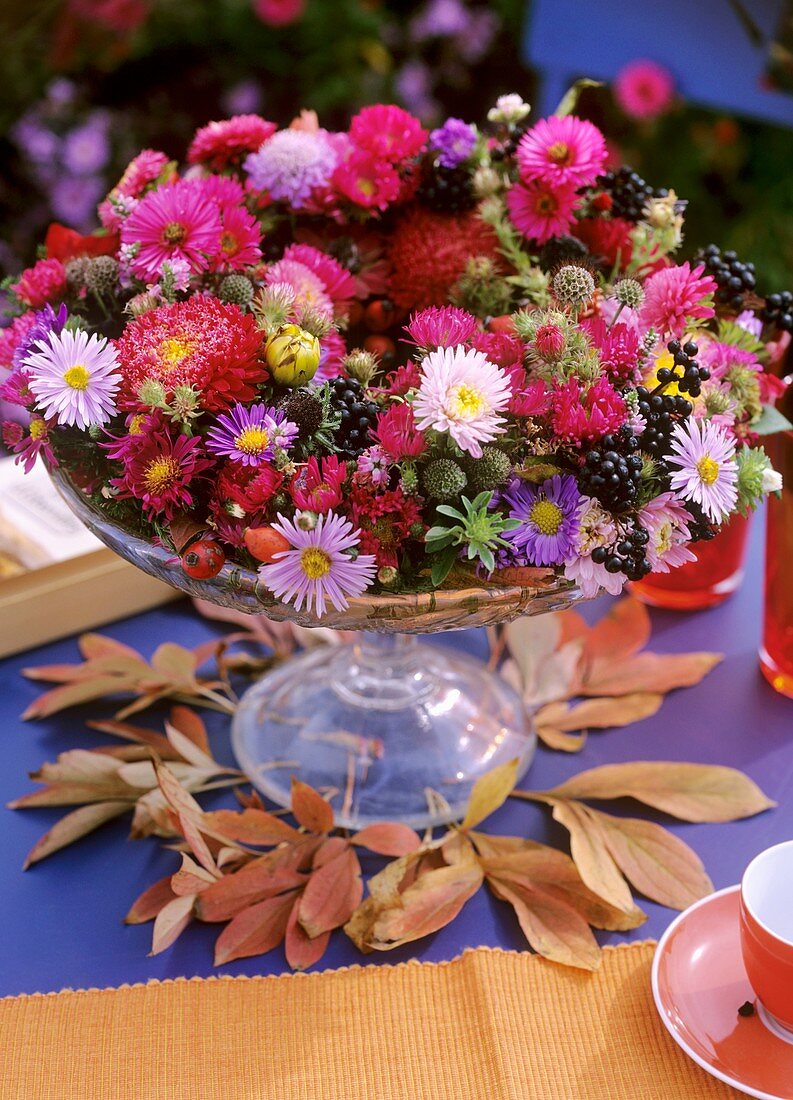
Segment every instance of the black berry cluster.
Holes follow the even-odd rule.
[[[639,441],[628,426],[623,426],[618,433],[605,435],[597,446],[587,452],[584,465],[579,474],[580,487],[584,493],[599,500],[604,507],[616,514],[626,512],[635,506],[641,479],[643,460],[638,453]]]
[[[764,321],[774,324],[779,330],[793,333],[793,294],[789,291],[778,292],[767,296],[764,307],[760,312],[760,316]]]
[[[510,124],[507,135],[502,142],[500,146],[496,145],[490,152],[490,158],[494,161],[499,161],[515,155],[520,141],[529,125],[528,119],[524,119],[514,123]]]
[[[648,532],[637,523],[623,534],[621,538],[611,547],[596,547],[591,555],[594,564],[602,564],[609,573],[624,573],[629,580],[634,581],[640,580],[653,570],[646,556],[646,547],[649,540]]]
[[[615,171],[609,171],[597,179],[598,186],[608,193],[612,199],[612,215],[637,223],[642,219],[644,206],[651,198],[666,196],[666,189],[654,189],[637,173],[626,164]]]
[[[356,457],[371,445],[370,432],[375,426],[378,413],[378,406],[364,397],[363,386],[357,380],[350,378],[337,378],[331,384],[330,407],[340,413],[341,418],[340,427],[335,431],[334,441],[339,450],[340,457],[347,459]]]
[[[455,213],[472,208],[477,203],[470,172],[463,167],[449,168],[435,164],[417,191],[417,198],[426,206],[438,212]]]
[[[670,444],[672,433],[676,425],[689,416],[692,408],[691,403],[683,397],[659,393],[652,393],[644,386],[637,387],[638,411],[647,424],[639,439],[642,450],[656,460],[662,460],[670,451]]]
[[[705,249],[697,252],[694,258],[695,263],[704,263],[707,274],[711,275],[717,284],[716,301],[738,312],[743,306],[745,293],[755,289],[756,279],[754,263],[740,261],[733,250],[722,252],[717,244],[709,244]]]
[[[575,264],[588,256],[588,250],[583,242],[572,236],[565,235],[552,238],[541,248],[539,255],[539,266],[545,272],[549,272],[562,265]]]
[[[656,372],[660,388],[674,381],[679,391],[683,393],[688,393],[693,399],[700,395],[702,382],[710,378],[710,372],[708,368],[699,366],[695,358],[698,353],[698,347],[693,341],[688,341],[681,346],[680,340],[674,339],[667,344],[668,351],[672,354],[674,361],[674,368],[660,368]]]
[[[688,524],[692,542],[706,541],[715,538],[716,530],[705,514],[701,507],[694,500],[688,499],[685,502],[685,508],[693,519]]]

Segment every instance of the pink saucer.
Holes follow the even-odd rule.
[[[793,1037],[784,1038],[764,1024],[743,965],[740,942],[739,919],[739,885],[716,892],[693,905],[674,920],[658,943],[652,967],[652,985],[655,1002],[663,1023],[683,1050],[708,1073],[746,1094],[765,1100],[793,1100]],[[740,1017],[737,1009],[747,1001],[755,1005],[754,1016]]]

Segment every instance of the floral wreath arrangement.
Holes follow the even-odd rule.
[[[555,116],[528,125],[529,107],[516,94],[500,97],[483,130],[453,117],[429,133],[401,107],[375,104],[358,112],[346,132],[328,132],[306,111],[285,130],[253,114],[212,123],[195,133],[183,173],[162,153],[144,149],[98,209],[105,232],[86,237],[53,225],[42,258],[7,289],[19,312],[1,336],[0,361],[14,365],[1,396],[29,410],[28,424],[4,423],[3,440],[28,468],[39,455],[61,466],[120,527],[172,548],[187,575],[200,580],[216,576],[226,561],[258,570],[261,586],[277,599],[321,614],[369,591],[413,592],[485,579],[512,584],[562,575],[588,595],[691,560],[691,544],[781,484],[757,439],[780,382],[766,370],[793,324],[789,295],[758,296],[753,267],[713,244],[688,263],[671,259],[682,242],[683,204],[672,191],[654,190],[629,169],[607,170],[607,143],[596,126],[571,114],[572,96]]]

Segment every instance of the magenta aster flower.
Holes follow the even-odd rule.
[[[306,243],[296,243],[287,247],[283,254],[283,259],[297,261],[312,271],[323,282],[325,291],[332,300],[337,310],[341,307],[346,307],[349,299],[355,296],[356,284],[354,276],[333,257]]]
[[[37,341],[34,349],[25,359],[23,365],[28,375],[28,387],[37,399],[37,407],[47,418],[54,417],[61,426],[74,425],[81,429],[106,423],[116,411],[115,396],[121,382],[116,349],[104,338],[78,330],[65,329],[60,333],[52,332],[47,339]]]
[[[298,432],[297,425],[287,421],[283,412],[263,404],[256,404],[247,407],[238,403],[226,414],[219,415],[216,424],[207,434],[206,446],[211,453],[230,458],[248,466],[257,466],[271,459],[277,446],[287,449],[294,440]]]
[[[197,436],[173,435],[172,430],[156,417],[147,419],[144,430],[128,435],[108,448],[109,456],[123,463],[123,473],[120,477],[111,479],[110,485],[118,490],[119,498],[134,498],[140,501],[143,510],[149,520],[160,519],[171,520],[176,513],[192,507],[194,500],[190,486],[196,477],[214,464],[204,455],[201,438]]]
[[[7,422],[2,425],[2,438],[4,443],[16,456],[16,462],[23,465],[24,473],[29,473],[40,453],[49,467],[59,465],[50,444],[48,421],[34,414],[26,426],[12,422]]]
[[[337,162],[337,155],[324,130],[310,131],[288,129],[277,132],[264,143],[260,149],[246,158],[243,167],[249,176],[251,185],[256,191],[267,192],[272,200],[289,202],[293,208],[299,209],[306,205],[314,189],[327,185]]]
[[[656,118],[668,109],[674,97],[674,80],[669,70],[654,61],[646,59],[636,59],[623,67],[618,73],[613,84],[614,96],[619,106],[626,115],[637,120],[648,120]]]
[[[411,316],[406,329],[415,344],[419,347],[427,348],[442,347],[452,347],[467,343],[478,330],[478,322],[474,316],[461,308],[450,306],[432,307],[416,312]]]
[[[351,121],[349,136],[355,144],[378,158],[394,163],[403,161],[417,155],[424,147],[428,134],[421,125],[420,121],[402,108],[394,105],[377,104],[365,107],[355,115]]]
[[[528,183],[518,182],[509,189],[506,196],[508,211],[515,226],[526,238],[542,244],[555,236],[561,236],[568,233],[574,221],[574,213],[578,200],[576,184],[551,185],[541,180],[535,180]]]
[[[329,318],[333,317],[334,311],[333,302],[320,276],[302,262],[291,258],[282,258],[267,269],[265,280],[268,286],[287,285],[294,293],[294,305],[299,313],[309,306]]]
[[[208,259],[216,257],[220,249],[222,227],[218,208],[205,191],[201,180],[180,180],[174,183],[164,185],[145,195],[121,226],[121,244],[128,246],[138,246],[130,264],[133,273],[148,281],[154,281],[158,276],[164,262],[178,257],[187,260],[193,271],[204,271],[208,265]]]
[[[718,287],[710,275],[703,276],[704,265],[700,264],[692,270],[689,263],[685,262],[681,265],[663,268],[651,275],[644,285],[645,297],[639,315],[644,330],[652,328],[663,337],[682,337],[690,320],[708,320],[715,315],[711,297]]]
[[[537,486],[515,477],[500,495],[498,505],[511,518],[520,520],[522,525],[501,535],[527,564],[539,566],[560,565],[573,551],[578,531],[582,499],[575,478],[570,475],[556,475]]]
[[[277,553],[273,562],[260,567],[259,574],[265,586],[279,599],[292,603],[299,612],[304,606],[321,616],[325,613],[327,600],[338,611],[346,610],[349,597],[359,597],[372,583],[376,571],[375,556],[361,553],[354,559],[348,553],[358,546],[360,532],[354,530],[350,521],[331,512],[319,517],[313,530],[305,531],[281,514],[272,526],[290,542],[291,549]]]
[[[645,554],[654,572],[669,572],[671,568],[677,567],[688,561],[696,560],[696,556],[690,549],[688,545],[691,539],[689,525],[692,517],[672,492],[665,492],[651,500],[639,511],[638,522],[650,535]]]
[[[497,414],[508,406],[511,394],[510,380],[507,374],[488,360],[482,352],[458,348],[438,348],[423,359],[421,380],[414,406],[418,428],[423,431],[429,428],[448,433],[459,447],[476,458],[482,455],[481,444],[490,442],[505,429],[505,419]]]
[[[276,131],[276,125],[255,114],[236,115],[229,119],[212,122],[196,131],[188,152],[188,161],[192,164],[202,163],[208,166],[210,170],[218,172],[230,165],[238,165],[245,156],[254,152]]]
[[[539,121],[522,136],[516,155],[521,179],[525,182],[540,180],[552,185],[572,185],[577,188],[593,183],[604,167],[607,153],[605,140],[601,132],[590,122],[568,114],[565,118],[553,116]]]
[[[674,468],[671,477],[671,487],[685,500],[690,500],[699,505],[709,519],[716,523],[720,522],[732,512],[737,502],[737,483],[738,469],[735,457],[735,448],[725,429],[709,421],[701,421],[690,418],[674,427],[671,443],[672,454],[666,456],[666,462]]]

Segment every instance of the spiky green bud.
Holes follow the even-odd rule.
[[[469,487],[476,493],[486,490],[491,490],[503,484],[508,480],[512,466],[509,456],[497,447],[485,446],[479,459],[469,459],[465,466]]]
[[[137,392],[137,396],[141,404],[153,407],[164,407],[166,403],[166,392],[162,384],[158,381],[154,379],[146,379],[140,385]]]
[[[486,256],[472,256],[467,260],[463,273],[450,292],[449,299],[451,303],[481,318],[500,315],[508,311],[512,297],[512,288],[499,273],[492,259]]]
[[[467,477],[465,472],[457,463],[450,459],[437,459],[426,466],[422,475],[422,486],[425,493],[429,498],[442,501],[451,500],[459,496],[467,485]]]
[[[248,305],[252,300],[254,292],[253,284],[246,276],[239,274],[230,274],[223,279],[219,288],[219,299],[228,304],[235,304],[243,307]]]
[[[379,363],[377,357],[370,352],[360,348],[354,348],[343,359],[343,365],[349,375],[360,382],[363,386],[368,386],[379,369]]]

